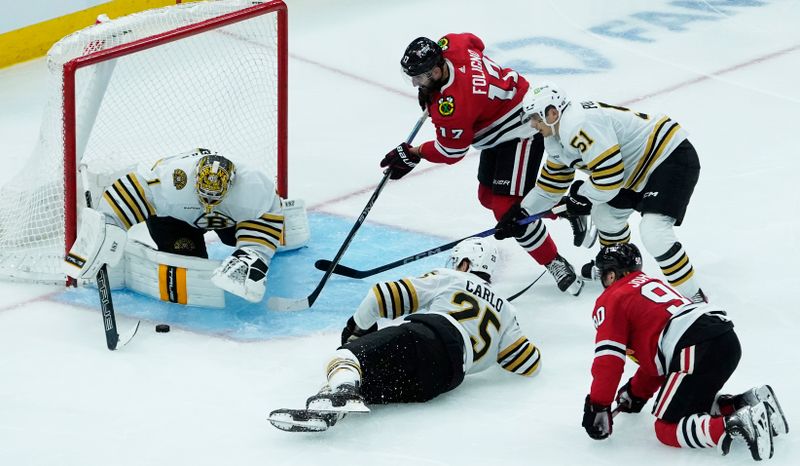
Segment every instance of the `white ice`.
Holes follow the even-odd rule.
[[[743,345],[743,358],[726,388],[734,393],[765,382],[775,387],[793,429],[800,428],[800,360],[793,342],[800,329],[794,292],[800,284],[797,175],[800,171],[797,120],[800,109],[800,4],[797,0],[688,2],[479,0],[337,1],[290,0],[290,193],[305,198],[313,209],[356,218],[380,177],[377,160],[407,135],[418,115],[415,92],[401,77],[398,61],[407,43],[416,36],[468,31],[481,35],[499,63],[529,63],[531,82],[557,81],[576,99],[596,99],[669,114],[689,131],[704,168],[684,224],[678,231],[709,297],[727,309]],[[426,465],[517,464],[750,464],[749,452],[739,445],[725,458],[709,450],[672,449],[657,442],[649,413],[617,416],[612,437],[603,443],[590,440],[580,426],[583,400],[589,386],[594,334],[589,312],[601,288],[590,283],[578,299],[559,293],[548,276],[517,301],[521,324],[543,351],[543,370],[532,380],[493,370],[468,378],[461,387],[426,404],[378,406],[370,414],[348,418],[324,435],[289,434],[273,429],[265,419],[270,409],[299,406],[324,383],[323,363],[339,341],[337,332],[245,344],[181,331],[157,335],[148,321],[130,345],[115,353],[106,350],[97,311],[48,301],[52,288],[0,282],[0,465],[302,465],[403,464]],[[494,218],[475,199],[477,155],[473,153],[454,167],[423,165],[409,176],[386,187],[368,220],[454,239],[492,227]],[[38,59],[0,71],[0,181],[7,178],[35,145],[43,102],[44,62]],[[527,284],[543,270],[507,240],[496,288],[509,295]],[[571,248],[571,233],[564,221],[547,224],[563,255],[579,266],[596,252]],[[797,432],[776,439],[774,465],[800,463]],[[547,43],[530,39],[523,48],[501,48],[503,43],[538,37],[558,39]],[[645,41],[608,36],[600,26],[650,39]],[[541,68],[588,68],[598,72],[557,74]],[[655,261],[646,257],[644,268],[657,276]],[[429,123],[416,141],[433,136]]]

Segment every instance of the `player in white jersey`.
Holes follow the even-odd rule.
[[[497,261],[497,249],[488,239],[471,238],[458,244],[453,250],[447,268],[437,269],[419,278],[408,278],[374,285],[342,331],[342,345],[333,355],[327,365],[327,383],[318,394],[307,399],[307,410],[280,409],[270,413],[270,421],[280,429],[290,431],[323,431],[348,412],[369,410],[367,404],[425,402],[460,385],[465,375],[482,371],[496,364],[508,371],[525,376],[535,375],[540,367],[540,354],[538,349],[523,333],[516,319],[512,305],[493,290],[490,280]],[[377,322],[380,318],[403,319],[400,325],[384,327],[378,331]]]
[[[542,169],[536,186],[520,203],[526,212],[535,213],[546,211],[561,202],[566,210],[566,215],[582,216],[589,213],[598,229],[600,241],[603,246],[630,241],[629,217],[635,209],[641,213],[640,233],[645,248],[656,260],[670,285],[694,301],[707,301],[695,277],[693,267],[673,228],[681,224],[699,175],[700,166],[697,154],[680,125],[665,115],[660,114],[650,115],[599,102],[572,102],[563,91],[552,85],[545,85],[528,91],[523,107],[525,119],[544,136],[548,158]],[[580,180],[573,182],[576,169],[589,174],[587,182]],[[583,276],[592,278],[592,263],[583,267]]]
[[[207,149],[201,148],[159,160],[151,166],[143,166],[119,178],[106,188],[95,208],[104,216],[101,228],[91,228],[82,220],[79,237],[66,259],[68,274],[77,278],[90,277],[103,262],[101,243],[93,239],[98,231],[116,227],[126,231],[138,223],[146,222],[150,235],[162,254],[208,258],[204,236],[207,231],[215,231],[223,243],[237,249],[212,273],[211,282],[220,288],[254,302],[260,301],[264,294],[269,264],[278,247],[285,244],[285,218],[290,208],[285,208],[271,181],[265,173],[230,160]],[[291,213],[299,217],[301,233],[289,247],[300,247],[308,240],[308,229],[304,211]],[[84,218],[95,218],[96,214],[84,212]]]

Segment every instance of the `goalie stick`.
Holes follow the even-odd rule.
[[[336,266],[347,249],[354,236],[366,219],[376,200],[386,184],[391,173],[391,169],[387,169],[383,177],[342,244],[330,265],[317,286],[308,297],[299,299],[286,298],[274,296],[269,299],[267,304],[269,308],[279,311],[296,311],[310,308],[317,299]],[[428,111],[426,109],[419,118],[405,142],[409,144],[413,141],[428,115]]]
[[[372,276],[385,271],[452,249],[460,242],[469,238],[476,237],[486,237],[495,233],[496,229],[492,228],[478,233],[467,236],[440,246],[435,247],[392,262],[372,269],[364,270],[359,270],[339,264],[338,261],[319,260],[315,262],[315,267],[320,270],[329,270],[332,264],[337,264],[333,268],[333,273],[355,279],[361,279]],[[542,213],[533,215],[519,221],[520,225],[528,224],[533,222],[550,212],[544,212]]]
[[[107,264],[103,264],[97,273],[96,277],[96,281],[103,320],[107,346],[109,350],[113,351],[117,349],[119,345],[120,338],[117,327],[112,297],[111,288],[108,276]],[[87,168],[83,165],[81,171],[84,187],[86,187],[85,196],[87,207],[92,208],[93,206],[91,191],[88,188],[88,176],[86,172]],[[141,321],[138,321],[132,331],[127,334],[121,346],[125,346],[136,334],[140,325]]]

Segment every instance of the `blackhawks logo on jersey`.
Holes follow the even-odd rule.
[[[183,170],[179,169],[175,169],[173,173],[173,183],[176,189],[179,190],[183,189],[187,183],[187,174]]]
[[[449,42],[448,38],[444,37],[442,37],[438,42],[439,47],[443,50],[441,51],[446,51],[448,47],[449,43]]]
[[[454,113],[455,107],[454,102],[454,98],[451,96],[447,96],[439,99],[438,102],[438,109],[439,113],[443,116],[450,116]]]

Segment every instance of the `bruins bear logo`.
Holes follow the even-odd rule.
[[[183,189],[187,183],[187,174],[183,170],[179,169],[175,169],[173,173],[173,183],[176,189],[179,190]]]
[[[454,113],[455,107],[454,102],[454,98],[451,96],[447,96],[439,99],[438,102],[438,109],[439,113],[443,116],[450,116]]]

